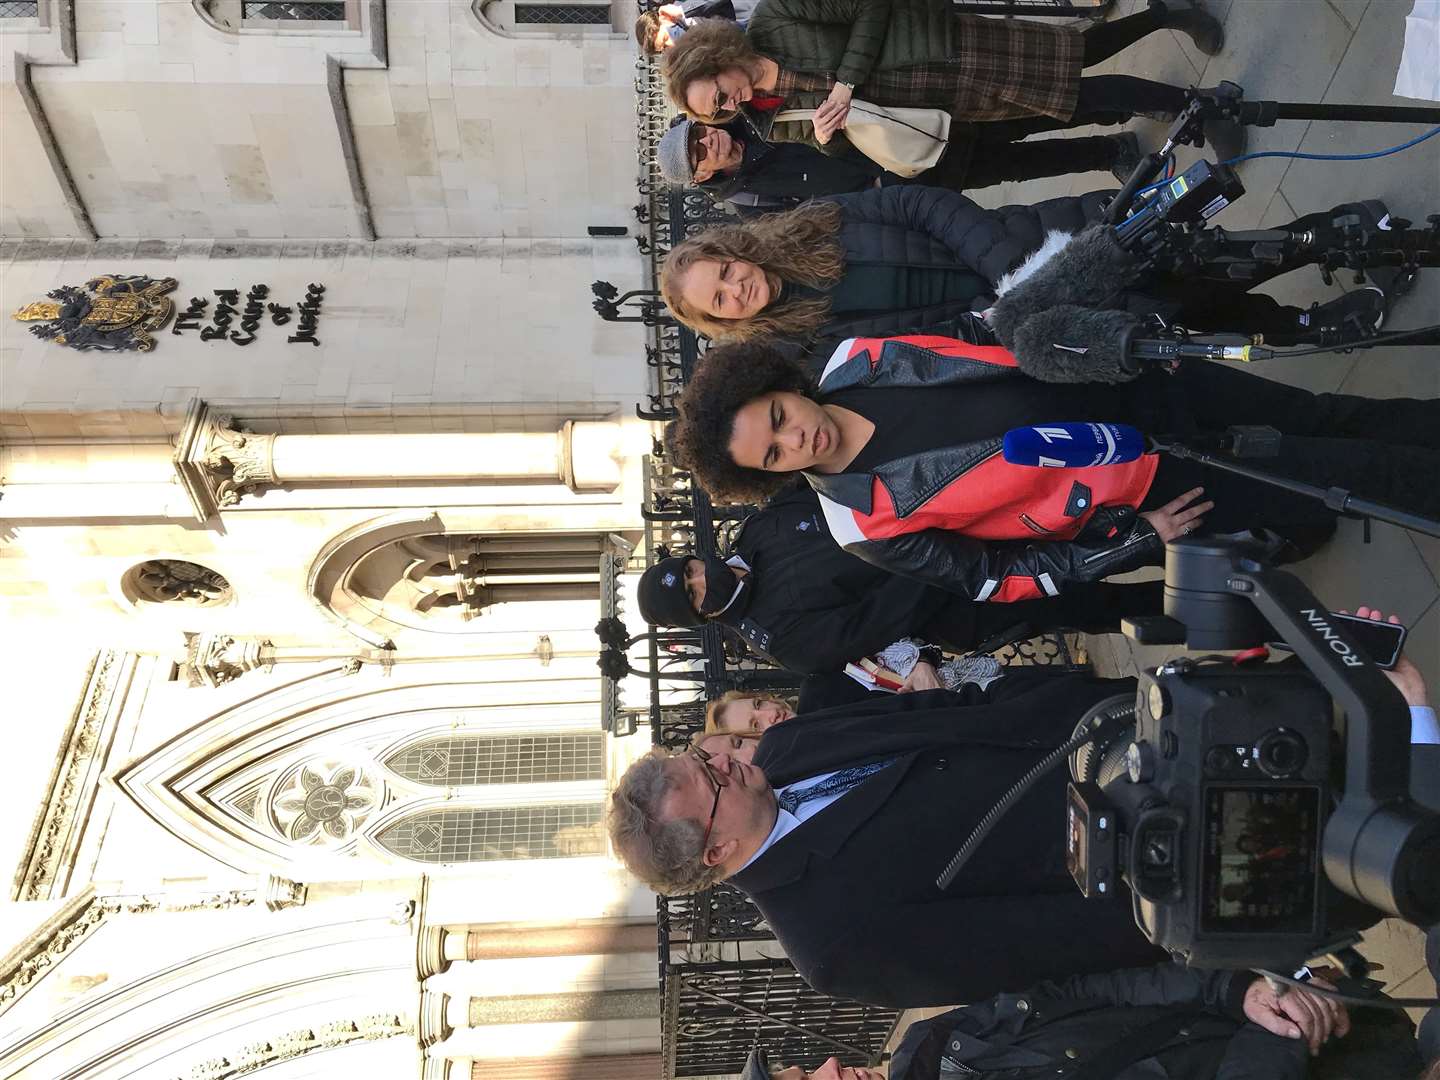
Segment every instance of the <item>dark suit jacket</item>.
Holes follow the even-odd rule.
[[[822,992],[898,1008],[967,1003],[1045,979],[1153,963],[1165,955],[1148,944],[1133,923],[1126,893],[1106,902],[1083,900],[1064,865],[1064,766],[1047,777],[1012,809],[947,892],[939,892],[933,881],[982,816],[1048,750],[1065,741],[1086,707],[1115,693],[1134,694],[1134,682],[1016,670],[983,694],[971,689],[964,705],[944,691],[903,695],[802,715],[769,730],[760,742],[755,759],[774,788],[847,766],[893,758],[893,763],[795,830],[730,880],[754,899],[801,976]]]

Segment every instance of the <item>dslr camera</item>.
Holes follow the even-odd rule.
[[[1183,644],[1192,650],[1227,650],[1226,654],[1176,659],[1142,675],[1134,704],[1119,698],[1108,709],[1116,724],[1072,759],[1067,811],[1067,854],[1072,875],[1087,898],[1112,898],[1128,884],[1138,925],[1150,940],[1196,966],[1288,970],[1353,943],[1369,912],[1340,895],[1425,926],[1440,919],[1440,816],[1410,798],[1410,718],[1403,698],[1359,644],[1354,622],[1332,615],[1296,577],[1270,566],[1268,545],[1248,533],[1232,537],[1181,538],[1167,545],[1164,616],[1127,620],[1124,632],[1143,644]],[[1283,663],[1256,663],[1242,651],[1282,642],[1296,657]]]

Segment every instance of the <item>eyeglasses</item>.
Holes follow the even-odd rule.
[[[687,752],[698,761],[708,781],[715,791],[712,807],[702,839],[701,853],[708,847],[708,841],[712,832],[722,790],[728,785],[728,778],[722,778],[710,763],[712,755],[699,746],[691,746]]]
[[[714,115],[718,116],[724,113],[738,109],[740,103],[735,93],[721,89],[717,84],[714,106]]]

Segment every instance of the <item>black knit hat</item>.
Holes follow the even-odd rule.
[[[640,579],[638,591],[640,613],[647,623],[660,626],[689,627],[703,625],[704,619],[692,608],[685,586],[685,569],[689,556],[673,556],[662,560],[646,570]]]

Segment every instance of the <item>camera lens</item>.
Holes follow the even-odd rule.
[[[1265,733],[1257,742],[1255,748],[1255,763],[1265,775],[1276,778],[1289,776],[1299,771],[1304,765],[1308,757],[1308,748],[1304,740],[1296,733],[1282,728]]]

